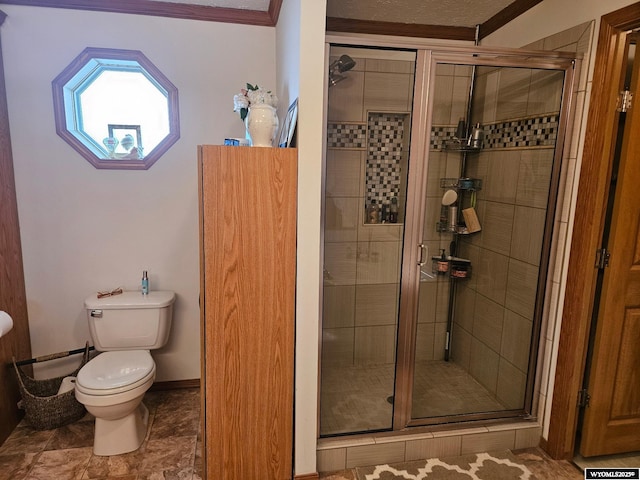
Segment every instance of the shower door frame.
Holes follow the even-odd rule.
[[[398,326],[398,333],[393,420],[393,430],[400,430],[407,427],[508,418],[535,418],[533,397],[538,359],[537,353],[539,344],[545,297],[548,291],[547,282],[558,197],[560,175],[572,116],[573,98],[576,82],[576,55],[572,53],[495,49],[480,47],[459,49],[418,49],[417,55],[407,194],[406,217],[403,247]],[[523,409],[428,418],[412,418],[413,380],[415,365],[418,298],[420,267],[424,254],[422,244],[426,202],[427,177],[430,149],[430,135],[420,134],[431,131],[435,74],[437,64],[443,64],[555,70],[564,72],[557,137],[555,145],[540,262],[533,322],[529,364]]]

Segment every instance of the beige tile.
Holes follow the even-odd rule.
[[[462,437],[458,436],[446,437],[408,441],[406,443],[405,461],[409,461],[441,457],[455,456],[460,455],[461,447]]]
[[[436,76],[435,85],[433,91],[433,105],[432,118],[431,120],[434,125],[451,125],[451,119],[453,95],[453,81],[452,77],[446,76]]]
[[[480,221],[483,229],[480,235],[482,239],[482,247],[497,253],[505,255],[509,254],[511,246],[515,206],[508,204],[488,201],[484,203],[484,211]]]
[[[339,242],[357,242],[359,211],[360,202],[358,198],[327,197],[325,203],[325,218],[324,239],[326,243]]]
[[[505,431],[503,432],[493,432],[464,436],[462,438],[461,453],[462,455],[466,454],[508,449],[513,449],[515,441],[515,431]]]
[[[444,360],[444,358],[446,342],[447,324],[443,322],[435,323],[434,330],[434,349],[433,360]]]
[[[365,72],[351,71],[345,80],[328,90],[328,122],[341,121],[362,122],[366,120],[365,113],[363,109],[364,88]]]
[[[423,240],[438,240],[442,234],[437,230],[437,225],[441,218],[442,204],[442,195],[437,195],[439,196],[427,197],[425,208],[425,219],[423,233]],[[431,255],[435,255],[438,252],[430,252]]]
[[[520,168],[518,178],[516,201],[517,205],[522,205],[539,208],[546,208],[547,204],[550,178],[553,159],[553,149],[539,149],[535,150],[524,150],[521,155]]]
[[[320,472],[327,472],[341,470],[346,468],[346,448],[334,448],[336,449],[317,450],[317,470]]]
[[[537,288],[538,272],[538,267],[527,264],[514,259],[510,259],[509,266],[508,280],[505,299],[505,306],[509,309],[527,318],[533,318]]]
[[[454,322],[469,333],[473,332],[476,304],[476,299],[477,295],[475,291],[465,286],[464,284],[459,284],[456,290],[455,306],[454,313]]]
[[[418,324],[416,334],[416,351],[415,358],[416,362],[421,362],[434,360],[434,349],[435,327],[435,323],[430,323],[428,324]]]
[[[325,272],[324,285],[352,285],[356,283],[356,266],[357,242],[340,242],[338,243],[329,243],[325,245]]]
[[[392,364],[395,362],[396,329],[395,326],[373,326],[371,327],[357,327],[355,330],[355,365]]]
[[[531,71],[527,69],[511,68],[503,68],[500,73],[496,113],[496,120],[502,120],[518,118],[526,115],[530,83]]]
[[[518,449],[536,447],[538,447],[540,443],[542,430],[540,426],[537,426],[529,428],[521,429],[516,430],[515,435],[515,444],[513,448]]]
[[[365,181],[362,177],[362,165],[365,160],[365,152],[335,149],[329,149],[326,155],[326,174],[325,195],[328,197],[358,197],[360,194],[360,184]]]
[[[448,120],[448,125],[457,125],[459,119],[466,118],[469,95],[470,76],[455,76],[453,80],[453,85],[451,107],[450,116]],[[457,65],[456,68],[460,68]]]
[[[368,58],[365,61],[365,70],[368,72],[391,73],[395,73],[410,74],[414,72],[415,62],[396,60],[376,59]]]
[[[400,242],[358,241],[357,264],[357,284],[386,284],[399,282]]]
[[[437,279],[436,312],[436,323],[446,322],[447,320],[449,309],[449,299],[450,283],[448,277],[439,276]]]
[[[434,323],[436,320],[436,310],[437,288],[436,282],[431,281],[427,282],[420,282],[419,286],[418,315],[417,319],[418,324],[427,323]]]
[[[500,342],[502,335],[504,311],[504,307],[492,301],[481,295],[478,295],[475,304],[475,310],[473,328],[473,335],[487,346],[496,352],[500,352]]]
[[[480,383],[492,393],[496,391],[499,362],[499,355],[477,339],[473,339],[471,346],[470,371],[473,377],[477,379]]]
[[[471,351],[472,337],[470,333],[454,325],[452,334],[452,338],[450,350],[450,359],[466,370],[470,369]]]
[[[516,193],[517,188],[520,162],[520,151],[497,151],[488,153],[488,169],[486,175],[486,181],[483,182],[483,193],[482,198],[489,201],[508,203],[515,203]]]
[[[351,468],[358,466],[372,465],[388,463],[396,463],[404,461],[405,455],[405,446],[404,442],[379,444],[368,446],[360,446],[352,447],[347,449],[347,456],[346,467]]]
[[[499,304],[504,304],[505,300],[507,285],[507,278],[509,265],[509,261],[508,257],[491,251],[486,249],[480,249],[478,266],[474,270],[473,274],[476,278],[477,284],[477,292]]]
[[[528,367],[529,355],[531,345],[532,321],[509,310],[505,310],[500,352],[501,356],[505,358],[522,371],[526,372]]]
[[[351,366],[354,362],[354,340],[355,332],[353,328],[332,328],[330,329],[323,329],[322,336],[322,367],[325,368],[331,366]]]
[[[516,206],[515,211],[513,226],[512,240],[510,250],[512,257],[521,261],[534,265],[539,265],[542,248],[542,243],[546,218],[546,210],[532,207]]]
[[[481,112],[481,116],[479,120],[482,124],[492,123],[498,120],[497,115],[497,111],[499,94],[498,87],[500,79],[500,71],[492,69],[485,74],[477,76],[478,82],[476,90],[480,107],[476,110]]]
[[[561,50],[565,51],[566,47],[571,44],[576,43],[585,30],[587,24],[584,23],[567,29],[545,38],[544,41],[544,50]]]
[[[522,372],[505,360],[501,358],[499,369],[497,388],[497,397],[506,407],[514,409],[523,408],[524,404],[524,398],[526,386],[526,374]]]
[[[355,323],[355,285],[335,286],[324,286],[323,293],[323,316],[322,323],[323,329],[336,328],[353,327]]]
[[[358,285],[356,288],[356,299],[355,322],[356,326],[389,325],[397,325],[397,310],[399,290],[399,284],[377,284],[375,285]]]
[[[440,179],[445,176],[447,154],[445,153],[432,150],[428,152],[427,167],[428,172],[426,190],[428,196],[436,197],[440,196],[444,193],[440,187]]]
[[[538,70],[532,70],[531,83],[527,109],[527,115],[536,115],[560,111],[561,97],[564,78],[564,72],[560,71]]]
[[[409,101],[410,96],[410,92],[413,88],[413,75],[403,74],[366,72],[365,74],[363,107],[365,111],[387,111],[410,112],[412,107]]]

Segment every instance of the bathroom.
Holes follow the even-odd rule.
[[[140,17],[86,12],[70,12],[2,5],[9,16],[1,30],[8,89],[13,95],[9,101],[20,219],[33,354],[43,354],[83,345],[88,334],[81,302],[91,291],[116,287],[137,288],[142,269],[149,269],[151,288],[176,290],[178,296],[175,315],[176,326],[167,349],[156,357],[162,381],[198,379],[200,373],[199,346],[198,279],[193,273],[199,268],[197,230],[197,200],[195,147],[199,143],[220,143],[223,134],[241,136],[243,126],[230,110],[230,96],[247,81],[275,85],[277,73],[272,66],[275,32],[267,28],[218,24],[213,34],[207,26],[180,21],[154,19],[141,22]],[[157,62],[180,88],[181,118],[190,125],[182,130],[181,140],[153,168],[145,172],[98,171],[80,159],[54,134],[49,82],[86,44],[139,48],[155,61],[170,53],[171,59]],[[301,244],[320,238],[320,227],[312,224],[319,215],[319,207],[311,200],[301,199],[302,207],[310,214],[302,220]],[[194,43],[214,45],[216,60],[210,64],[182,53],[196,49]],[[322,176],[318,162],[308,162],[302,175],[311,183],[310,194],[320,196],[319,187],[309,179]],[[326,79],[324,67],[305,62],[314,88]],[[299,294],[304,305],[298,313],[303,315],[314,309],[314,292],[302,287]],[[234,62],[234,75],[222,78],[216,74],[216,65]],[[302,423],[315,421],[315,409],[306,402],[300,413]],[[160,26],[182,33],[159,41],[153,33]],[[316,444],[313,428],[299,436],[301,442]],[[219,48],[221,38],[234,36],[233,48]],[[110,21],[119,21],[119,38],[113,39]],[[322,130],[321,110],[316,124],[306,128]],[[306,359],[308,370],[314,371],[315,359]],[[255,79],[255,72],[262,66],[265,73]],[[300,259],[303,269],[312,260]],[[52,42],[50,28],[59,33]],[[312,334],[304,341],[315,344]],[[246,62],[233,61],[241,55]],[[311,159],[320,155],[312,151]]]

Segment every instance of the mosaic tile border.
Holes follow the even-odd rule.
[[[557,138],[559,119],[559,113],[551,113],[543,115],[487,124],[483,126],[485,137],[482,149],[523,148],[546,146],[554,146]],[[328,148],[355,148],[364,150],[367,146],[367,125],[351,123],[328,123]],[[451,141],[454,137],[457,126],[449,125],[433,125],[431,131],[430,146],[431,150],[442,151],[446,143]]]

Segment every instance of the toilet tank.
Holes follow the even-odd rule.
[[[96,350],[100,351],[119,350],[147,350],[160,348],[166,344],[168,339],[172,320],[173,304],[175,300],[175,293],[170,291],[152,291],[145,295],[138,291],[125,291],[121,294],[98,299],[95,294],[85,300],[90,331]]]

